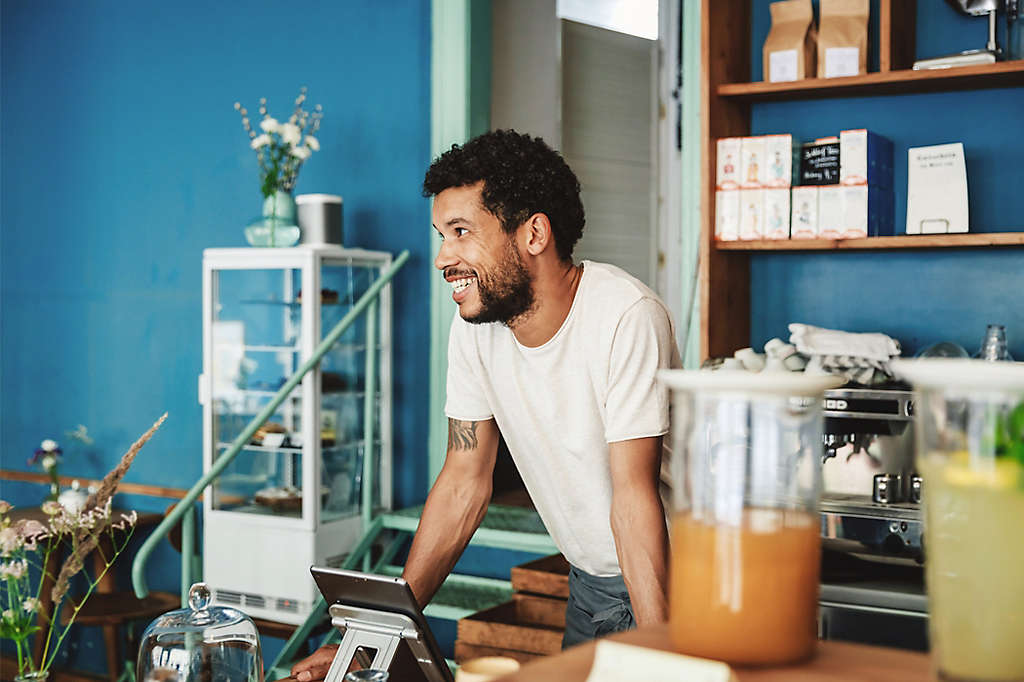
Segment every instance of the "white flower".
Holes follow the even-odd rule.
[[[2,615],[3,620],[10,622],[14,622],[14,614],[12,610],[6,609],[0,615]]]
[[[12,579],[16,580],[21,578],[27,573],[28,567],[26,559],[19,561],[14,561],[0,565],[0,579],[5,580]]]
[[[252,139],[250,145],[253,150],[257,149],[260,147],[270,144],[271,140],[270,136],[267,134],[262,134]]]
[[[62,511],[62,507],[57,501],[50,501],[44,502],[41,508],[44,513],[48,516],[52,516],[57,514]]]
[[[0,500],[0,515],[5,514],[12,508],[12,505],[4,500]]]
[[[94,440],[89,436],[86,425],[78,424],[74,430],[68,431],[65,433],[70,437],[81,442],[86,445],[93,445]]]
[[[302,147],[292,146],[289,151],[291,155],[301,160],[307,159],[311,154],[310,149],[306,147]]]
[[[317,139],[310,135],[306,135],[305,142],[306,146],[315,151],[320,151],[320,145]]]
[[[39,600],[35,598],[31,597],[25,599],[22,604],[23,608],[26,612],[33,613],[37,611],[39,606]]]
[[[42,441],[40,448],[46,452],[51,452],[55,451],[58,447],[58,443],[51,439],[46,439]]]
[[[0,529],[0,556],[8,556],[22,544],[22,540],[19,534],[15,528],[8,526]]]
[[[298,145],[302,138],[301,129],[293,123],[284,123],[280,128],[278,132],[285,143],[292,146]]]
[[[279,126],[279,122],[275,119],[271,117],[266,117],[259,124],[261,129],[266,133],[271,133],[278,132]]]
[[[45,537],[48,531],[46,527],[39,521],[32,519],[23,519],[18,521],[13,527],[19,537],[26,540],[32,538]]]
[[[44,470],[49,471],[56,466],[57,461],[55,456],[47,455],[42,458],[41,463]]]

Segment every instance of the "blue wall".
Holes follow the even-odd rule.
[[[130,442],[165,410],[171,417],[129,471],[128,481],[186,488],[201,475],[201,416],[195,380],[201,369],[201,253],[207,247],[245,246],[242,226],[260,211],[257,165],[232,104],[238,99],[254,112],[259,96],[267,97],[272,114],[286,118],[300,85],[309,87],[309,103],[324,105],[321,145],[301,171],[295,192],[335,192],[344,196],[346,245],[396,252],[408,248],[413,256],[395,283],[395,485],[398,504],[409,505],[425,498],[428,369],[430,237],[428,204],[418,190],[429,159],[430,65],[430,0],[286,3],[257,0],[245,3],[136,3],[107,0],[5,0],[0,5],[2,80],[0,253],[2,389],[0,412],[0,468],[27,470],[25,459],[45,436],[67,443],[64,431],[84,422],[97,440],[94,447],[68,454],[62,473],[96,478],[107,472]],[[41,487],[4,481],[1,496],[21,505],[39,502]],[[169,500],[139,497],[123,503],[162,511]],[[165,575],[150,576],[156,586],[177,581],[173,562]]]
[[[988,323],[1006,324],[1011,353],[1024,360],[1024,250],[1017,248],[840,253],[757,254],[751,258],[751,344],[758,348],[775,335],[786,339],[788,322],[801,322],[853,331],[883,331],[899,339],[908,355],[941,340],[955,341],[975,353]],[[802,140],[836,134],[843,129],[865,127],[892,139],[895,149],[895,222],[897,233],[904,232],[906,213],[907,148],[958,141],[964,143],[968,171],[970,219],[972,232],[1024,231],[1024,165],[1017,161],[1024,151],[1024,87],[929,94],[760,103],[751,107],[752,134],[789,133]],[[961,16],[943,2],[918,2],[916,45],[919,59],[984,46],[987,35],[986,20]],[[770,26],[767,1],[752,2],[752,78],[761,79],[761,46]]]

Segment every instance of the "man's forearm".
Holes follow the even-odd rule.
[[[635,494],[617,495],[613,501],[611,516],[611,523],[620,565],[638,625],[661,623],[667,620],[667,597],[668,541],[663,505],[657,493],[651,494],[647,491],[635,491]]]
[[[421,606],[426,606],[450,572],[486,513],[491,493],[491,484],[489,479],[485,482],[461,482],[449,472],[442,471],[428,496],[403,574]]]

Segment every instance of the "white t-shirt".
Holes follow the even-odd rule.
[[[608,443],[665,434],[669,427],[669,394],[655,379],[658,369],[681,366],[669,311],[646,285],[615,266],[584,260],[583,274],[569,312],[558,332],[542,347],[523,347],[504,323],[469,324],[456,314],[451,327],[448,360],[446,415],[452,419],[477,422],[494,417],[540,516],[559,549],[574,566],[595,576],[620,575],[610,520],[612,492]]]

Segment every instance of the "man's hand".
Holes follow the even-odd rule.
[[[307,682],[324,679],[335,657],[339,644],[329,644],[321,647],[311,655],[293,666],[291,670],[291,677],[300,682]]]
[[[658,484],[662,450],[662,437],[649,437],[610,443],[609,447],[613,497],[610,520],[620,565],[638,626],[667,621],[667,599],[668,539],[664,511],[658,489]]]

